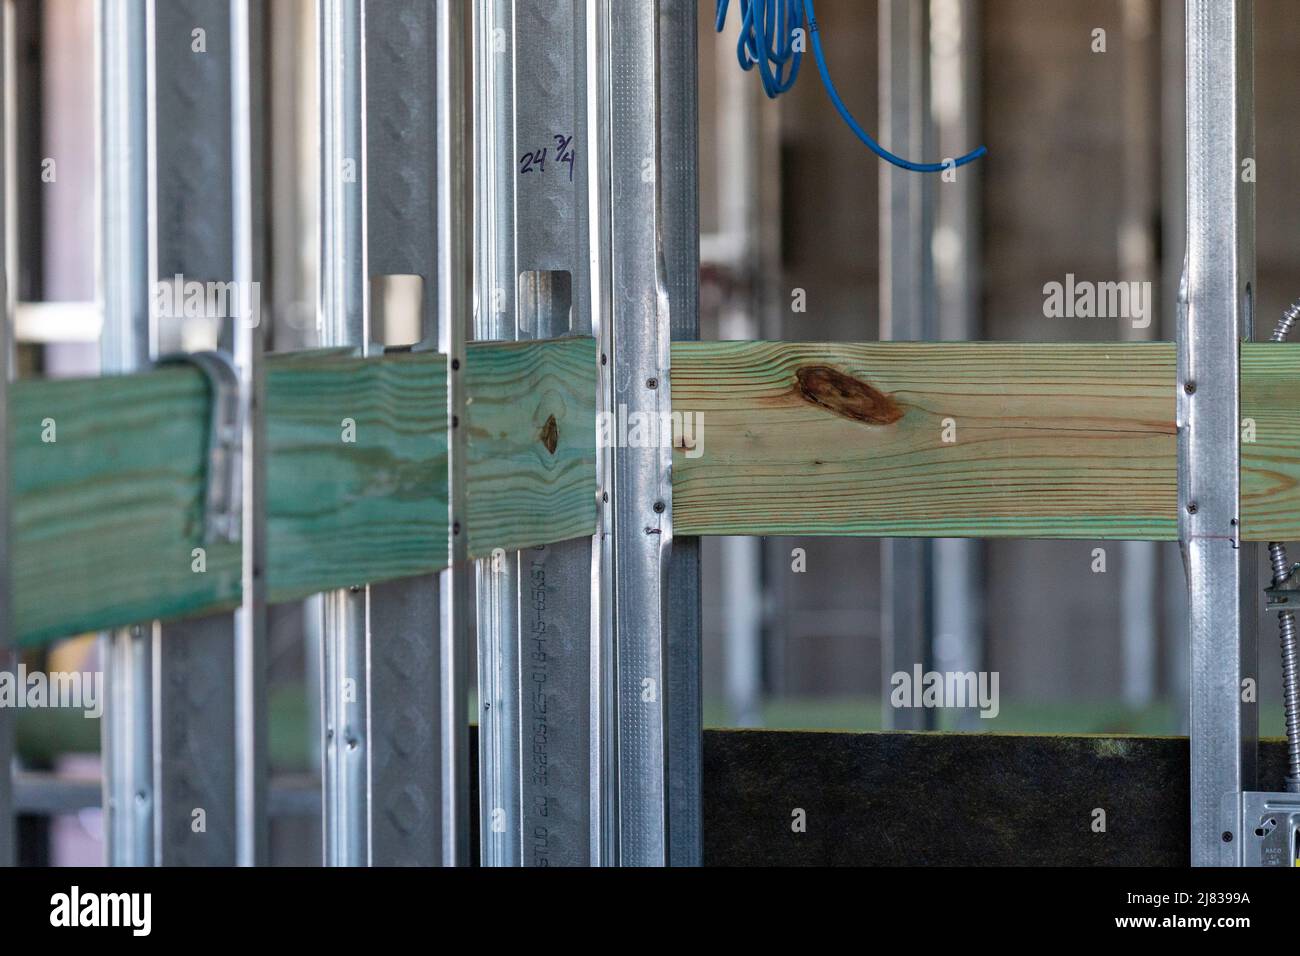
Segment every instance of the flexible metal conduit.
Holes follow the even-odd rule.
[[[1283,691],[1288,757],[1287,791],[1295,793],[1300,791],[1300,669],[1298,665],[1298,638],[1295,611],[1285,610],[1278,612],[1281,643]],[[1284,585],[1291,575],[1292,568],[1284,543],[1270,542],[1268,548],[1275,588]],[[1300,299],[1284,311],[1271,336],[1273,342],[1285,342],[1300,315]]]

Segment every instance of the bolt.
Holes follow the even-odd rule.
[[[1186,394],[1191,395],[1196,392],[1196,383],[1193,381],[1189,381],[1184,384],[1184,390]]]
[[[1188,514],[1195,515],[1198,511],[1198,507],[1196,502],[1189,502],[1186,507]]]
[[[658,386],[658,379],[652,377],[647,380],[646,384],[647,388],[652,389],[656,389]]]
[[[666,509],[666,504],[662,501],[656,501],[653,506],[653,510],[658,514],[662,514]]]

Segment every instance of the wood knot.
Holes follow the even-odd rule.
[[[550,454],[554,455],[558,444],[558,426],[554,415],[552,414],[547,419],[540,432],[540,439]]]
[[[904,415],[901,406],[890,397],[867,383],[832,367],[824,366],[804,366],[796,371],[799,390],[803,398],[844,418],[869,424],[886,425],[899,421]]]

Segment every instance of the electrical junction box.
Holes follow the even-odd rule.
[[[1225,805],[1222,860],[1224,864],[1251,867],[1300,867],[1300,793],[1245,792],[1225,797]]]

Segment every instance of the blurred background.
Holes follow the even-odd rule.
[[[710,538],[703,543],[705,717],[707,726],[846,729],[901,727],[982,731],[1184,733],[1187,720],[1184,574],[1176,544],[1070,541],[892,543],[862,538]],[[1183,6],[1180,0],[915,0],[932,22],[922,82],[929,87],[929,160],[987,143],[990,153],[933,193],[934,338],[1033,341],[1173,339],[1173,297],[1183,256]],[[713,3],[701,0],[699,31],[701,337],[863,341],[882,336],[882,266],[899,234],[881,226],[881,200],[895,180],[838,119],[809,61],[795,89],[773,102],[736,62],[736,12],[720,37],[713,31]],[[12,0],[16,23],[17,331],[21,377],[96,375],[94,0]],[[270,332],[277,351],[315,345],[317,211],[315,29],[313,0],[275,0],[269,5],[270,45]],[[1266,335],[1283,306],[1300,296],[1300,268],[1288,245],[1300,216],[1300,140],[1292,134],[1300,67],[1300,21],[1293,0],[1256,0],[1259,335]],[[316,655],[298,605],[274,608],[272,631],[272,765],[282,785],[272,837],[276,862],[318,863],[317,772]],[[884,57],[877,4],[860,0],[817,0],[818,21],[835,83],[856,117],[888,145],[897,126],[880,122]],[[901,714],[882,703],[900,640],[939,670],[987,670],[1000,674],[1000,713],[992,720],[968,710]],[[18,750],[22,768],[82,777],[97,805],[99,726],[76,711],[21,711]],[[1148,281],[1155,292],[1154,320],[1145,331],[1119,320],[1044,318],[1043,285],[1072,275],[1095,281]],[[21,818],[25,862],[97,863],[101,856],[99,809],[49,804]],[[1276,627],[1260,599],[1261,733],[1278,735],[1282,727]],[[27,656],[28,667],[95,671],[98,645],[90,635]],[[198,321],[173,328],[177,346],[200,348],[213,331]],[[920,578],[888,578],[889,564],[922,570]],[[203,153],[195,149],[194,178],[202,183]]]

